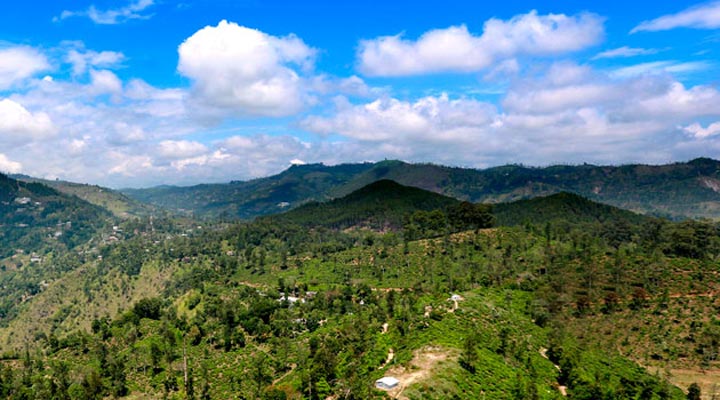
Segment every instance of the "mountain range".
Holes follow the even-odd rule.
[[[574,193],[589,199],[640,213],[674,219],[720,217],[720,162],[712,159],[700,158],[688,162],[654,166],[639,164],[617,166],[573,165],[561,165],[545,167],[530,167],[519,165],[509,165],[485,169],[470,169],[427,164],[414,164],[396,161],[328,166],[321,164],[296,165],[276,175],[247,181],[235,181],[224,184],[205,184],[187,187],[165,186],[143,189],[123,189],[122,193],[140,202],[202,218],[251,219],[258,216],[273,214],[313,201],[323,201],[341,197],[377,180],[388,179],[404,185],[420,188],[464,201],[498,203],[549,195],[561,192]]]

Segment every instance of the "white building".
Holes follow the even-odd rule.
[[[393,377],[385,377],[378,379],[375,383],[375,387],[382,390],[391,390],[398,386],[399,382],[399,380]]]

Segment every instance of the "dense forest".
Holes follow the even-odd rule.
[[[125,189],[122,193],[139,201],[198,218],[251,219],[258,216],[274,214],[314,201],[325,201],[342,197],[376,181],[386,179],[474,203],[503,203],[566,192],[578,194],[588,199],[644,214],[679,220],[687,218],[720,218],[720,162],[712,159],[699,158],[688,162],[659,165],[632,164],[619,166],[575,165],[558,165],[541,168],[518,165],[509,165],[484,169],[459,168],[432,164],[415,164],[392,160],[370,163],[327,166],[322,164],[295,165],[277,175],[246,181],[236,181],[225,184],[206,184],[187,187],[163,186],[144,189]]]
[[[702,376],[719,368],[720,340],[717,263],[720,252],[720,224],[703,220],[674,221],[635,214],[567,193],[493,206],[466,202],[382,180],[328,202],[308,204],[285,213],[245,222],[150,216],[115,219],[103,213],[93,235],[106,239],[37,247],[42,260],[30,262],[27,255],[8,254],[1,272],[0,321],[0,397],[12,399],[92,399],[115,398],[221,399],[233,398],[268,399],[468,398],[473,399],[661,399],[709,398],[720,391]],[[388,391],[374,387],[381,377],[395,377],[400,384]]]

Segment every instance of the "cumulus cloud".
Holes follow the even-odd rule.
[[[90,70],[90,77],[91,81],[90,86],[90,92],[97,95],[102,94],[119,94],[122,90],[122,82],[113,72],[106,70]]]
[[[247,179],[265,176],[279,172],[288,166],[288,159],[297,156],[321,157],[320,154],[339,154],[338,149],[328,150],[320,146],[316,148],[294,137],[286,135],[279,136],[259,135],[236,135],[208,144],[182,140],[161,142],[159,148],[144,154],[131,155],[122,151],[117,151],[109,156],[111,167],[110,172],[116,185],[145,186],[152,184],[186,184],[204,182],[228,181],[232,179]]]
[[[0,48],[0,90],[10,88],[19,83],[43,71],[50,69],[49,63],[44,54],[34,48],[26,46],[13,46],[15,47]]]
[[[511,162],[546,164],[550,162],[591,162],[604,163],[635,162],[663,162],[686,154],[689,141],[712,137],[720,132],[720,127],[712,124],[706,128],[694,123],[698,119],[720,117],[720,93],[715,87],[700,85],[687,87],[668,75],[647,75],[619,78],[586,66],[565,62],[554,64],[543,73],[516,81],[508,90],[501,102],[501,108],[470,98],[451,99],[446,95],[425,97],[414,101],[384,98],[363,104],[339,103],[334,115],[306,117],[300,127],[325,136],[335,134],[354,142],[355,149],[376,147],[388,157],[397,157],[409,160],[445,162],[454,165],[488,166]],[[684,134],[678,132],[678,126],[682,126]]]
[[[479,37],[461,27],[429,33],[414,42],[397,38],[413,58],[416,69],[398,66],[397,73],[483,70],[484,79],[503,79],[498,102],[482,101],[469,95],[484,90],[483,86],[463,88],[464,96],[437,94],[416,97],[390,88],[372,88],[360,76],[338,77],[314,72],[315,50],[295,36],[275,36],[225,21],[198,31],[179,46],[178,72],[191,80],[190,88],[157,88],[140,79],[123,80],[112,70],[125,60],[121,53],[87,50],[81,45],[64,45],[54,52],[64,64],[56,68],[72,76],[37,79],[42,67],[8,82],[19,89],[0,100],[0,169],[121,187],[227,181],[265,176],[302,162],[342,163],[389,158],[479,167],[515,162],[542,164],[558,162],[661,162],[691,156],[720,154],[720,126],[720,101],[720,94],[715,86],[682,84],[678,77],[710,66],[708,62],[665,61],[639,64],[614,70],[600,70],[571,62],[537,63],[531,71],[520,68],[524,56],[558,54],[588,46],[602,35],[602,20],[595,16],[542,16],[532,13],[506,21],[490,20]],[[434,35],[454,40],[464,37],[468,54],[488,56],[487,65],[468,55],[468,64],[462,64],[451,51],[464,51],[462,47],[434,54]],[[252,123],[222,124],[224,138],[214,129],[228,117],[259,117]],[[286,116],[312,109],[298,121],[274,120],[265,117]],[[639,49],[621,48],[603,57],[629,55]],[[429,62],[439,53],[448,59]],[[277,134],[286,128],[299,134]],[[324,107],[307,107],[317,101]],[[595,33],[587,28],[595,22]]]
[[[112,185],[122,183],[134,186],[150,181],[152,171],[141,173],[140,166],[166,165],[170,161],[158,152],[158,144],[167,140],[179,141],[188,134],[205,128],[187,115],[183,89],[162,89],[154,87],[141,80],[135,80],[125,83],[111,71],[91,69],[86,80],[35,80],[25,91],[15,93],[0,103],[0,138],[5,154],[24,165],[23,172],[42,177],[54,177]],[[162,176],[172,181],[168,174]]]
[[[665,118],[669,117],[692,118],[720,115],[720,92],[714,87],[700,85],[688,88],[680,82],[672,81],[665,81],[660,91],[651,94],[641,93],[634,95],[633,102],[627,105],[626,111],[630,113],[636,112],[642,117]]]
[[[690,136],[698,139],[702,139],[711,137],[720,134],[720,122],[715,122],[710,124],[706,128],[702,127],[699,123],[694,123],[690,125],[686,126],[681,129]]]
[[[55,22],[73,17],[86,17],[97,24],[110,25],[122,23],[135,19],[148,19],[153,15],[142,12],[155,4],[154,0],[136,0],[123,7],[113,9],[99,10],[94,4],[85,10],[77,11],[64,10],[58,17],[52,18]]]
[[[123,53],[111,51],[106,51],[98,52],[90,50],[85,51],[71,48],[65,58],[68,63],[72,64],[72,69],[73,75],[81,75],[87,72],[88,68],[108,68],[115,67],[125,59],[125,57]]]
[[[47,114],[42,112],[32,113],[20,104],[10,99],[4,99],[0,101],[0,141],[9,142],[26,142],[47,137],[52,134],[55,130],[52,122]]]
[[[571,16],[560,14],[539,15],[534,11],[505,21],[493,18],[485,22],[482,35],[476,36],[470,33],[465,25],[427,31],[416,41],[405,39],[401,35],[380,37],[372,40],[361,41],[358,56],[359,69],[364,73],[373,76],[397,76],[444,72],[468,72],[481,70],[487,68],[499,60],[511,58],[521,55],[552,55],[580,50],[598,43],[604,35],[603,19],[596,15],[587,13]]]
[[[593,60],[601,59],[614,58],[625,58],[638,56],[643,55],[650,55],[658,53],[658,49],[635,48],[624,46],[623,47],[607,50],[600,53],[593,57]]]
[[[0,171],[4,173],[17,173],[21,172],[22,168],[22,164],[18,162],[13,161],[7,158],[8,157],[0,152]]]
[[[312,68],[315,51],[294,35],[278,37],[222,20],[217,26],[208,26],[198,31],[180,45],[178,71],[192,80],[195,99],[200,105],[222,113],[250,116],[281,116],[294,114],[303,108],[311,100],[300,73]]]
[[[183,159],[195,157],[207,152],[208,150],[206,146],[199,142],[184,140],[164,140],[159,143],[158,154],[163,157],[169,159]]]
[[[458,140],[463,141],[474,140],[472,127],[485,127],[491,124],[496,110],[491,104],[468,99],[450,100],[446,94],[437,97],[427,96],[412,103],[391,98],[380,99],[364,105],[347,107],[331,118],[317,117],[308,117],[300,125],[306,129],[323,134],[338,133],[351,138],[367,141],[392,141],[403,139],[437,141]]]
[[[632,29],[631,33],[635,33],[645,31],[651,32],[656,31],[661,31],[679,28],[714,29],[720,28],[720,0],[708,3],[694,6],[677,13],[662,16],[652,20],[645,21]]]

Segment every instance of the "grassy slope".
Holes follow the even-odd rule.
[[[43,292],[33,298],[21,307],[19,316],[13,319],[7,327],[0,328],[0,342],[5,352],[22,350],[27,344],[35,342],[42,337],[47,337],[52,334],[64,338],[68,332],[80,331],[89,331],[91,322],[95,319],[116,315],[141,299],[159,295],[172,274],[172,268],[164,268],[152,263],[146,263],[138,276],[132,278],[114,271],[107,275],[100,277],[101,285],[97,286],[89,276],[97,273],[94,265],[90,264],[72,271],[50,284]]]

